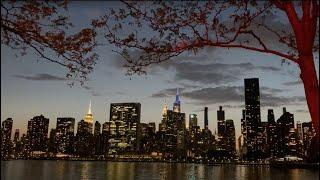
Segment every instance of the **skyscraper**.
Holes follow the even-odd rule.
[[[71,117],[60,117],[62,118],[57,118],[56,131],[56,140],[57,150],[58,152],[71,154],[72,152],[72,144],[74,133],[75,119]]]
[[[204,128],[207,129],[208,129],[208,107],[205,107],[204,112]]]
[[[103,141],[104,139],[102,138],[101,131],[101,124],[97,121],[96,120],[94,127],[94,141],[95,147],[94,145],[95,150],[95,154],[98,155],[103,154],[103,148],[102,146],[104,142]]]
[[[164,132],[166,129],[166,123],[168,115],[168,107],[165,101],[164,106],[162,112],[162,119],[160,124],[159,125],[159,130],[160,132]]]
[[[226,139],[226,126],[225,117],[225,113],[222,109],[222,106],[219,106],[219,110],[217,112],[217,125],[218,131],[217,142],[217,146],[219,150],[224,150],[228,152],[229,152],[227,148],[228,142],[226,141],[230,139]]]
[[[15,129],[14,139],[14,143],[15,142],[19,141],[20,133],[19,134],[19,129]]]
[[[225,131],[226,126],[225,125],[225,113],[222,109],[222,106],[219,106],[219,110],[217,112],[218,128],[218,134],[219,136],[223,136]]]
[[[235,153],[235,151],[236,147],[235,149],[236,144],[235,139],[236,138],[235,135],[235,129],[233,120],[229,120],[231,119],[227,120],[226,119],[225,126],[225,133],[224,131],[226,143],[226,150],[231,154],[229,155],[234,155]]]
[[[312,138],[315,134],[315,130],[312,125],[312,122],[303,122],[302,125],[302,134],[303,148],[307,156],[307,157],[311,158],[309,157],[312,156],[310,157],[315,156],[311,154],[313,153],[316,154],[314,153],[316,152],[312,152],[312,148],[310,148],[311,146],[311,140]]]
[[[267,114],[268,123],[275,123],[275,118],[274,114],[273,109],[268,109],[268,116]]]
[[[98,120],[97,122],[96,120],[94,127],[94,136],[98,136],[101,132],[101,125]]]
[[[259,79],[257,78],[253,78],[249,79],[245,79],[244,81],[245,85],[245,103],[246,115],[247,125],[253,128],[251,129],[253,130],[257,130],[258,126],[261,121],[260,108],[260,100],[259,83]]]
[[[180,156],[184,156],[186,153],[186,141],[185,137],[186,129],[185,117],[185,113],[181,113],[180,105],[179,92],[177,88],[177,92],[175,101],[173,105],[173,110],[168,110],[167,105],[164,106],[162,116],[162,121],[160,125],[159,126],[159,133],[157,134],[159,138],[159,142],[163,148],[164,156],[167,157]]]
[[[43,115],[39,115],[41,116],[36,116],[32,118],[32,119],[28,121],[28,125],[27,136],[29,143],[31,152],[32,151],[46,151],[47,147],[48,128],[49,126],[49,119],[44,117]]]
[[[48,150],[49,152],[53,153],[57,153],[57,149],[56,136],[56,129],[51,129],[49,135]]]
[[[297,131],[299,139],[300,140],[302,141],[303,137],[302,125],[300,121],[297,121],[296,126]]]
[[[191,129],[197,126],[197,114],[189,114],[189,129]]]
[[[90,101],[88,111],[88,112],[85,117],[84,121],[88,123],[88,129],[89,133],[92,133],[93,129],[93,117],[91,109],[91,99]]]
[[[151,133],[152,131],[153,135],[156,131],[156,126],[155,122],[150,122],[148,125],[148,127]]]
[[[112,125],[110,127],[110,142],[111,142],[110,146],[112,147],[111,151],[120,151],[125,148],[134,151],[139,151],[139,129],[138,131],[140,121],[141,105],[140,103],[111,103],[110,108],[110,120],[114,125],[114,129]]]
[[[257,134],[261,120],[260,111],[260,100],[259,83],[259,79],[257,78],[251,78],[249,79],[244,79],[245,91],[245,122],[244,122],[246,134],[244,143],[246,147],[246,153],[247,151],[246,157],[249,159],[254,160],[260,155],[257,149],[258,148],[257,141]]]
[[[77,132],[75,140],[74,150],[77,155],[84,156],[84,157],[92,155],[94,152],[93,139],[93,135],[91,130],[90,132],[90,128],[92,130],[92,126],[90,127],[90,123],[85,121],[86,120],[82,120],[78,122]]]
[[[268,113],[267,117],[268,121],[267,124],[267,138],[268,152],[269,156],[274,157],[276,156],[277,152],[277,141],[278,137],[277,130],[277,123],[276,125],[274,114],[272,109],[268,109]]]
[[[245,109],[242,110],[241,126],[241,131],[243,143],[242,144],[243,147],[241,147],[241,151],[242,153],[246,154],[246,144],[247,134],[245,114],[246,114],[245,111]]]
[[[277,141],[278,153],[277,153],[279,157],[283,157],[287,155],[296,155],[297,151],[296,147],[297,141],[296,143],[297,140],[298,139],[294,138],[294,115],[286,111],[286,108],[283,108],[283,113],[277,121],[277,132],[278,136],[277,137]]]
[[[15,157],[19,157],[19,153],[21,152],[21,147],[20,138],[19,140],[20,136],[19,129],[15,129],[13,144],[14,155]]]
[[[9,157],[11,153],[12,146],[11,137],[13,121],[12,118],[8,118],[2,122],[1,137],[1,159],[5,159],[9,158]]]
[[[185,122],[185,113],[177,112],[173,112],[173,120],[176,124],[177,128],[177,155],[181,156],[185,156],[186,155],[185,138],[186,127]]]
[[[173,111],[176,112],[180,112],[181,110],[180,103],[179,90],[177,87],[176,97],[173,107]]]

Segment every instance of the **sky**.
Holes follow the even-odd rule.
[[[310,118],[305,98],[303,85],[299,77],[300,71],[295,64],[282,64],[280,58],[276,56],[238,49],[205,48],[196,55],[185,53],[167,62],[149,67],[147,75],[129,77],[125,75],[126,71],[122,66],[123,60],[112,51],[113,47],[109,45],[97,47],[96,52],[100,55],[93,72],[89,76],[89,80],[84,86],[76,85],[70,88],[65,78],[67,70],[62,67],[39,58],[33,51],[29,51],[25,56],[14,56],[17,52],[1,44],[1,122],[9,117],[13,118],[13,129],[18,129],[25,134],[28,120],[41,114],[50,119],[49,129],[55,128],[57,117],[74,117],[77,123],[84,117],[88,110],[89,103],[91,99],[94,120],[103,123],[109,120],[110,103],[127,102],[141,102],[141,122],[154,122],[158,125],[161,120],[161,114],[165,100],[171,109],[175,98],[176,88],[180,88],[181,110],[187,115],[193,113],[198,114],[198,123],[203,129],[203,110],[206,105],[209,109],[209,127],[213,133],[217,125],[217,111],[220,105],[224,107],[226,119],[234,120],[236,131],[236,137],[240,135],[241,113],[244,103],[244,78],[259,78],[261,99],[261,121],[267,121],[267,109],[274,109],[276,120],[282,113],[282,107],[286,106],[288,111],[294,114],[295,121],[308,122]],[[69,9],[71,21],[77,28],[89,26],[91,19],[103,14],[107,7],[118,5],[100,2],[71,2]],[[317,54],[315,58],[316,67],[320,66]],[[274,23],[280,23],[273,19]]]

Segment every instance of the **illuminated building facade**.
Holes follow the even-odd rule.
[[[43,115],[39,115],[41,116],[36,116],[32,118],[32,119],[28,121],[28,125],[27,134],[28,142],[30,146],[30,150],[33,151],[43,151],[43,152],[47,150],[47,139],[48,135],[49,119],[44,117]]]
[[[218,128],[218,134],[219,136],[223,136],[224,135],[226,126],[225,125],[225,113],[223,109],[222,111],[222,106],[219,106],[219,110],[217,112]]]
[[[217,141],[217,145],[219,150],[227,150],[227,141],[225,131],[226,133],[226,126],[225,117],[225,113],[223,109],[222,111],[222,106],[219,106],[219,110],[217,112],[217,126],[218,132]]]
[[[77,131],[76,135],[75,140],[74,148],[75,154],[80,156],[85,157],[91,156],[94,152],[94,143],[92,131],[91,132],[89,131],[90,127],[90,123],[89,123],[84,120],[82,120],[78,122]],[[92,130],[92,125],[91,128]]]
[[[245,118],[244,122],[246,134],[245,139],[246,150],[247,154],[247,158],[252,160],[257,159],[257,156],[259,156],[257,149],[257,134],[259,126],[261,121],[260,108],[260,98],[259,83],[259,79],[257,78],[251,78],[249,79],[244,79],[245,93]]]
[[[286,111],[286,108],[283,108],[283,113],[277,121],[277,131],[278,135],[277,142],[278,149],[277,156],[279,157],[283,157],[287,155],[297,155],[297,149],[296,147],[297,143],[297,139],[295,138],[294,121],[294,115]]]
[[[192,129],[197,127],[198,126],[197,119],[197,114],[189,114],[189,129]]]
[[[181,106],[179,93],[179,89],[177,87],[176,97],[175,101],[173,105],[173,112],[180,113],[181,111]]]
[[[57,148],[57,152],[62,153],[70,154],[73,153],[73,149],[72,145],[74,136],[74,133],[75,119],[71,117],[59,117],[61,118],[57,118],[56,131],[56,139],[55,137]]]
[[[91,99],[90,101],[88,111],[88,112],[85,116],[84,121],[88,123],[87,131],[90,133],[92,133],[93,129],[93,117],[91,107]]]
[[[274,114],[273,109],[268,109],[268,113],[267,117],[268,121],[267,130],[267,139],[268,151],[268,155],[271,157],[275,157],[277,152],[277,141],[278,137],[277,130],[277,125],[275,121],[275,117]]]
[[[311,147],[311,140],[314,135],[315,137],[315,130],[312,125],[312,122],[303,122],[301,126],[302,126],[302,136],[303,148],[306,156],[307,154],[308,156],[310,145]]]
[[[1,133],[1,159],[8,159],[12,152],[12,143],[11,139],[12,129],[13,122],[12,118],[8,118],[2,122]]]
[[[225,121],[225,132],[224,132],[226,143],[226,149],[230,154],[231,155],[235,155],[235,149],[236,151],[235,145],[236,147],[235,137],[236,139],[235,134],[235,129],[233,120],[229,120],[231,119]]]
[[[139,151],[139,142],[140,138],[139,131],[140,116],[141,110],[141,103],[111,103],[110,108],[110,123],[111,121],[110,127],[109,144],[110,146],[109,153],[114,154],[112,153],[127,151]]]

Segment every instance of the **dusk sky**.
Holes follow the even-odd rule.
[[[28,51],[27,55],[15,57],[16,51],[2,45],[1,50],[1,122],[9,117],[13,118],[13,129],[19,128],[21,132],[26,133],[27,121],[33,117],[41,114],[50,119],[50,129],[55,127],[57,117],[74,117],[77,123],[87,114],[90,98],[92,102],[92,109],[94,120],[103,123],[109,120],[109,113],[110,103],[125,102],[141,102],[141,122],[156,122],[157,128],[161,120],[161,114],[165,99],[170,109],[175,99],[176,88],[180,88],[181,94],[181,111],[187,114],[194,113],[198,114],[198,123],[203,129],[203,110],[206,105],[209,109],[209,128],[214,132],[216,128],[217,120],[216,112],[219,106],[223,106],[226,114],[226,119],[233,119],[236,126],[236,136],[240,136],[240,125],[241,113],[244,103],[244,78],[260,78],[261,111],[262,121],[267,121],[267,109],[273,108],[277,120],[282,112],[282,107],[287,107],[287,111],[293,113],[295,122],[299,121],[303,122],[310,121],[310,117],[305,99],[303,85],[299,77],[300,72],[296,64],[282,64],[279,57],[245,50],[235,49],[205,48],[196,56],[191,53],[186,53],[165,63],[149,67],[147,76],[125,76],[126,70],[121,66],[123,61],[118,55],[111,51],[113,47],[109,45],[97,47],[96,51],[100,56],[88,81],[82,87],[78,84],[73,87],[69,87],[65,77],[67,70],[60,66],[41,59],[32,51]],[[70,18],[75,28],[88,27],[91,19],[103,14],[107,7],[118,5],[118,3],[98,2],[71,2],[69,6]],[[287,21],[280,18],[272,18],[269,23],[286,25]],[[318,75],[319,56],[315,55],[315,61]],[[102,43],[105,39],[97,39]],[[188,118],[185,119],[188,125]]]

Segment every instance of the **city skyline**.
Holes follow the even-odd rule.
[[[208,107],[203,107],[203,110],[197,113],[192,112],[192,113],[182,111],[187,115],[185,118],[185,127],[189,129],[189,118],[188,120],[189,115],[196,115],[197,123],[201,129],[205,129],[206,124],[205,119],[207,115],[209,128],[212,131],[213,135],[220,135],[219,128],[219,123],[220,123],[219,119],[224,121],[223,125],[225,125],[225,120],[232,120],[236,125],[236,120],[228,118],[228,114],[225,113],[225,110],[231,108],[227,106],[219,106],[215,111],[216,114],[212,114],[215,120],[211,120],[212,117],[208,116],[208,114],[204,111],[208,111]],[[83,120],[89,123],[89,131],[93,132],[94,126],[94,122],[98,122],[102,124],[111,120],[110,117],[104,121],[95,120],[92,111],[92,102],[90,98],[88,105],[88,110],[83,117],[77,120],[73,117],[69,116],[56,116],[53,120],[49,121],[52,125],[48,127],[49,130],[59,126],[57,124],[60,118],[70,118],[75,119],[74,129],[78,129],[78,123]],[[183,101],[181,105],[179,89],[178,87],[176,90],[176,95],[172,97],[173,101],[169,107],[166,99],[162,106],[167,109],[173,109],[176,111],[180,112],[180,107],[183,103]],[[258,93],[257,95],[259,99],[259,92],[260,88],[259,83],[259,78],[251,78],[249,79],[244,79],[244,83],[249,80],[257,80]],[[236,127],[235,129],[236,135],[235,133],[237,139],[241,135],[241,127]],[[114,102],[109,104],[110,110],[109,112],[106,112],[106,114],[111,114],[111,106],[114,104],[119,104],[131,102],[129,101],[127,102]],[[27,128],[14,128],[14,122],[12,129],[18,129],[22,135],[26,133]],[[272,109],[268,109],[268,119],[261,119],[260,122],[269,122],[269,116],[270,110],[274,111],[273,107]],[[279,116],[275,116],[276,119],[280,117],[283,113],[283,108],[287,108],[284,105],[281,109],[281,114]],[[156,123],[156,125],[161,124],[153,121],[147,122],[140,122],[143,123]],[[48,115],[42,113],[34,116],[42,116],[43,114],[46,118]],[[309,121],[304,121],[296,120],[296,122],[311,122]],[[159,130],[159,126],[156,126],[156,130],[160,131]],[[260,117],[260,109],[258,109],[259,115]],[[13,133],[11,138],[15,137]],[[243,106],[242,111],[246,108]],[[237,147],[239,143],[236,141]],[[213,129],[209,127],[216,127]],[[164,108],[161,113],[163,114]],[[245,95],[245,89],[243,93]],[[13,119],[12,117],[7,117]],[[239,113],[239,117],[241,116]],[[240,122],[241,125],[241,119]],[[213,111],[215,110],[210,110]],[[141,115],[142,117],[142,112]]]
[[[208,117],[208,123],[209,129],[213,132],[217,132],[218,135],[218,119],[216,116],[217,111],[221,110],[220,107],[224,107],[223,111],[229,112],[227,111],[234,109],[228,105],[223,106],[222,104],[222,106],[218,106],[217,109],[213,109],[209,110]],[[92,117],[94,114],[93,112],[91,115],[92,105],[91,98],[88,103],[89,109],[87,113],[83,113],[83,117],[79,119],[75,119],[75,122],[80,122],[81,120],[85,120],[86,122],[86,118],[91,114],[90,118],[92,118],[91,122],[92,126],[94,122],[108,122],[110,118],[109,116],[110,112],[106,112],[107,115],[105,121],[98,120]],[[207,108],[208,107],[203,107],[202,106],[203,110],[198,110],[198,112],[193,111],[191,112],[183,112],[188,115],[195,114],[197,117],[198,123],[200,127],[204,129],[205,127],[205,108]],[[50,122],[49,129],[56,127],[56,120],[60,118],[64,118],[69,117],[74,118],[73,116],[63,115],[59,116],[57,116],[52,120],[48,122]],[[235,123],[236,124],[241,124],[241,115],[239,114],[237,119],[228,118],[228,114],[226,112],[227,116],[227,119],[232,119]],[[280,117],[282,112],[282,108],[286,107],[287,106],[282,106],[277,109],[272,108],[273,111],[280,111],[279,115],[275,114],[276,117]],[[15,124],[13,124],[13,129],[19,129],[21,133],[22,134],[26,133],[26,128],[16,128]],[[236,134],[237,138],[241,133],[240,130],[240,125],[239,128],[237,126],[236,130]],[[47,117],[53,116],[49,114],[39,113],[41,114],[36,114],[33,116],[43,115]],[[170,104],[173,104],[173,105],[169,105],[169,109],[174,108],[174,104],[175,103],[177,99]],[[189,127],[189,123],[188,119],[185,119],[186,125],[186,127]],[[147,122],[142,122],[145,123],[156,122],[157,124],[157,121],[145,121]],[[310,122],[310,120],[308,121],[309,120],[302,121],[304,120],[299,120],[297,121],[304,122]],[[164,104],[160,104],[163,106],[168,104],[167,102],[162,103]],[[267,122],[267,119],[263,119],[260,121]],[[4,119],[11,118],[14,120],[14,118],[10,117],[8,117]],[[30,118],[26,120],[26,122],[32,118],[31,116]],[[111,104],[116,103],[114,102],[109,104],[110,108]],[[125,102],[116,102],[118,103],[127,103]],[[246,107],[243,104],[243,107],[241,110]],[[159,124],[161,120],[161,114],[159,118],[160,119]],[[77,123],[75,123],[75,128],[77,127]],[[239,120],[239,122],[238,123],[235,121]],[[292,113],[296,114],[296,111]],[[91,128],[93,132],[93,127],[91,127]],[[267,111],[270,110],[268,107]],[[158,125],[156,129],[158,130]],[[161,110],[158,111],[161,113]],[[140,115],[143,116],[143,113]],[[107,109],[109,109],[107,105]],[[130,102],[132,101],[127,101]],[[183,107],[183,102],[182,105]],[[209,116],[211,115],[212,117]],[[13,138],[13,133],[12,136]]]
[[[1,179],[111,179],[169,179],[266,179],[319,179],[319,146],[320,142],[319,113],[319,56],[319,1],[298,0],[234,1],[85,1],[22,1],[10,0],[1,2]]]
[[[245,107],[242,111],[241,128],[241,135],[236,136],[234,120],[226,118],[225,111],[221,105],[216,112],[218,129],[213,131],[208,128],[208,107],[204,107],[204,128],[199,127],[196,114],[189,114],[188,120],[185,112],[181,111],[180,90],[176,90],[175,100],[171,109],[164,102],[161,123],[157,124],[153,122],[141,123],[141,106],[140,102],[110,103],[110,120],[103,123],[95,121],[92,112],[92,105],[90,100],[87,114],[78,124],[75,129],[75,118],[69,117],[57,117],[56,128],[49,128],[49,119],[42,115],[34,117],[28,121],[27,134],[23,134],[20,140],[19,129],[15,130],[13,142],[10,137],[13,131],[12,127],[14,122],[12,118],[8,118],[1,123],[2,145],[1,151],[3,159],[18,158],[87,158],[108,158],[120,155],[145,155],[151,157],[180,160],[203,158],[207,160],[216,161],[237,160],[259,161],[263,159],[286,158],[291,157],[300,161],[307,158],[311,158],[315,155],[313,151],[309,149],[311,139],[315,131],[310,122],[294,121],[294,114],[289,112],[283,107],[281,116],[275,121],[273,109],[268,109],[268,121],[261,121],[260,98],[259,78],[244,79],[245,91]]]
[[[65,70],[56,65],[42,61],[31,51],[25,56],[14,57],[15,52],[2,44],[1,51],[2,64],[1,69],[1,120],[11,117],[15,120],[14,128],[23,129],[24,123],[34,116],[45,113],[50,120],[59,117],[70,116],[75,118],[77,122],[84,117],[88,102],[92,98],[94,110],[93,114],[96,120],[103,122],[109,120],[108,105],[113,102],[125,102],[129,101],[140,102],[142,106],[142,113],[141,122],[154,122],[159,123],[161,119],[161,111],[164,100],[174,96],[176,87],[181,89],[182,111],[189,114],[194,113],[198,114],[198,122],[203,122],[202,109],[207,105],[209,112],[209,129],[216,130],[215,113],[219,106],[224,106],[227,118],[234,120],[238,136],[240,127],[241,111],[244,104],[241,94],[243,86],[242,78],[259,77],[261,84],[261,117],[263,122],[267,120],[267,109],[273,108],[276,118],[281,115],[282,102],[286,103],[287,110],[295,114],[295,119],[306,122],[311,120],[305,100],[303,86],[299,78],[300,74],[298,68],[295,64],[282,64],[278,57],[235,49],[231,51],[217,48],[206,48],[195,55],[185,53],[178,57],[157,66],[151,66],[147,76],[138,76],[129,77],[125,76],[126,70],[121,67],[123,60],[111,51],[109,46],[96,48],[101,60],[97,62],[93,72],[83,87],[76,86],[70,89],[65,78]],[[77,28],[86,26],[92,17],[103,14],[107,6],[117,7],[118,3],[98,2],[70,2],[69,12],[71,20]],[[269,23],[280,23],[285,25],[286,22],[280,13],[279,18],[271,18]],[[318,72],[319,55],[315,52],[315,60],[317,72]],[[202,94],[209,95],[201,99],[198,97]],[[54,127],[54,121],[50,121],[50,127]],[[227,97],[235,97],[233,101]],[[226,94],[221,97],[221,93]]]

